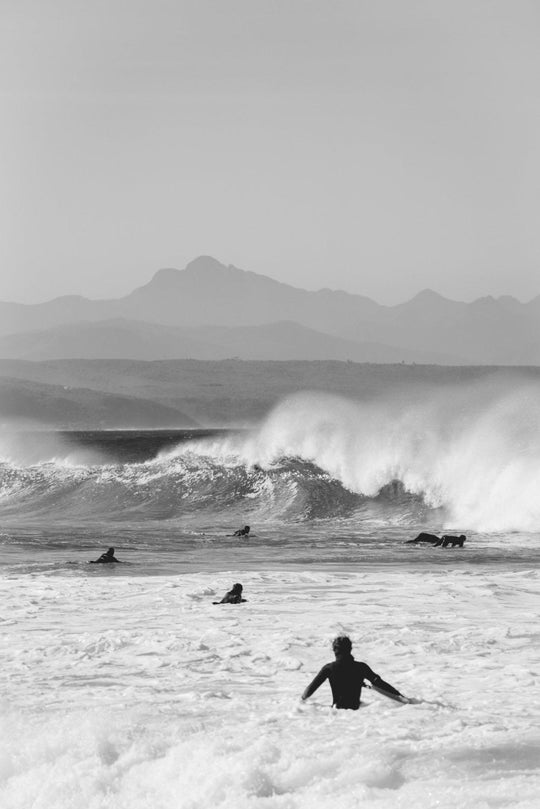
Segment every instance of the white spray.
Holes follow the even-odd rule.
[[[258,430],[245,436],[198,443],[196,451],[230,463],[238,462],[268,466],[285,457],[298,457],[315,463],[352,491],[374,497],[386,483],[399,479],[408,491],[421,495],[430,507],[444,506],[448,514],[447,527],[484,531],[537,531],[540,521],[540,385],[525,384],[511,391],[507,384],[483,384],[454,388],[423,390],[422,395],[385,397],[361,403],[322,393],[302,393],[286,399],[277,406]]]

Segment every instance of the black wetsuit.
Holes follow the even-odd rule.
[[[91,563],[119,563],[119,560],[114,557],[114,555],[109,555],[108,553],[104,553],[96,560],[92,560]]]
[[[316,676],[304,692],[302,698],[306,699],[310,696],[328,679],[332,690],[333,704],[336,708],[357,710],[360,705],[361,690],[364,683],[364,679],[368,679],[372,683],[399,696],[399,692],[390,685],[382,680],[366,663],[356,661],[352,655],[339,656],[334,662],[325,665]]]
[[[232,591],[228,591],[221,601],[217,602],[213,602],[213,604],[224,604],[228,603],[233,604],[245,603],[247,601],[242,596],[242,592],[235,591],[231,590]]]

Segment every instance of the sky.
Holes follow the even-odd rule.
[[[0,299],[32,303],[75,292],[93,298],[121,296],[144,283],[161,267],[183,267],[200,253],[308,290],[328,287],[363,294],[387,305],[402,302],[427,287],[459,301],[509,293],[524,301],[540,294],[540,4],[531,0],[150,0],[0,0]]]

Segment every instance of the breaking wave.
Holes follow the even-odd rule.
[[[118,466],[71,467],[56,463],[48,463],[24,469],[4,464],[2,471],[3,484],[0,493],[0,511],[4,516],[25,514],[37,518],[54,514],[56,518],[149,520],[154,519],[171,519],[197,515],[215,520],[236,513],[239,518],[250,514],[259,519],[283,519],[298,520],[349,516],[360,511],[377,511],[377,504],[388,499],[388,509],[394,507],[394,519],[405,518],[407,511],[406,503],[412,499],[395,483],[373,501],[349,490],[338,481],[312,463],[290,458],[263,469],[236,462],[219,462],[189,450],[181,457],[140,464],[126,464]],[[415,507],[422,509],[420,501]]]
[[[118,464],[100,461],[96,455],[79,456],[73,447],[35,450],[33,457],[18,457],[13,448],[4,451],[0,472],[0,513],[103,519],[175,519],[189,514],[210,515],[253,514],[253,518],[302,520],[342,517],[375,518],[393,523],[420,523],[435,509],[442,525],[471,531],[536,531],[540,521],[540,387],[526,384],[511,392],[485,385],[426,393],[414,400],[401,396],[361,403],[319,393],[302,393],[281,402],[258,429],[251,432],[185,442],[144,463]]]

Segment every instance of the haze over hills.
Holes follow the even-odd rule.
[[[451,403],[456,387],[466,387],[473,398],[477,390],[502,391],[506,395],[518,387],[537,386],[540,379],[540,368],[497,368],[469,366],[450,367],[403,364],[393,365],[327,361],[280,362],[223,360],[219,361],[180,360],[154,361],[74,359],[36,362],[0,359],[0,425],[84,429],[118,427],[216,427],[248,426],[258,422],[283,398],[298,392],[329,393],[357,401],[380,401],[406,402],[412,399],[421,403],[436,390],[443,401]]]
[[[382,306],[367,297],[326,289],[315,292],[299,289],[258,274],[222,264],[211,257],[201,256],[182,270],[160,269],[147,284],[116,300],[91,300],[72,295],[36,305],[0,303],[0,356],[6,358],[47,359],[79,356],[118,357],[145,359],[193,358],[212,359],[234,356],[245,359],[348,359],[360,362],[409,362],[450,364],[488,364],[533,365],[540,363],[540,295],[524,305],[510,296],[481,298],[469,304],[447,299],[427,289],[408,302],[395,306]]]
[[[176,408],[138,395],[119,394],[92,388],[53,384],[48,382],[22,378],[0,376],[0,429],[6,423],[13,427],[83,429],[116,429],[174,427],[190,428],[199,426],[199,422]]]
[[[63,358],[139,359],[143,360],[194,359],[216,360],[233,358],[267,360],[316,360],[321,359],[379,363],[416,362],[439,364],[462,364],[461,359],[432,352],[387,346],[381,343],[357,342],[319,332],[296,323],[287,321],[256,326],[221,326],[173,327],[118,318],[109,320],[63,325],[46,329],[0,337],[0,357],[14,359],[45,360]]]

